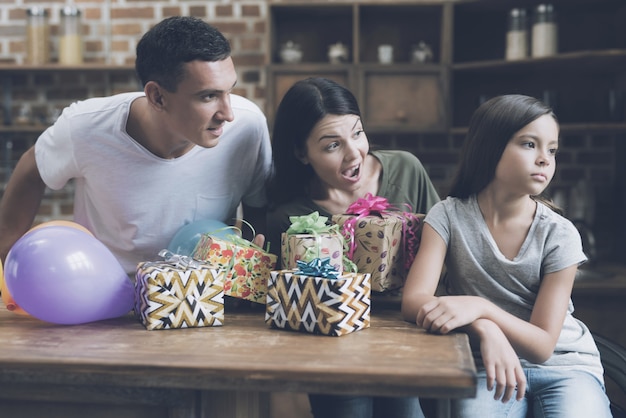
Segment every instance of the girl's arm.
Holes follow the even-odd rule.
[[[419,249],[409,271],[403,291],[402,303],[401,307],[403,318],[407,321],[415,323],[417,315],[423,305],[428,302],[436,299],[435,294],[443,268],[445,258],[447,250],[446,244],[439,235],[430,225],[425,223],[423,227]]]
[[[529,321],[523,320],[501,309],[491,302],[480,297],[470,296],[455,296],[441,297],[422,304],[416,316],[416,323],[431,332],[447,333],[455,329],[471,324],[479,318],[487,319],[498,325],[520,357],[524,358],[531,362],[539,364],[545,362],[552,354],[561,331],[566,313],[576,272],[578,266],[574,265],[560,271],[548,274],[543,277],[536,301]]]
[[[517,400],[521,399],[525,393],[526,381],[519,360],[515,351],[500,328],[492,321],[475,317],[472,321],[464,323],[463,331],[468,333],[473,343],[477,343],[480,347],[487,374],[488,389],[495,387],[494,398],[506,402],[512,397],[517,387]],[[436,304],[441,300],[458,300],[462,309],[464,297],[459,296],[449,297],[434,297],[442,271],[447,249],[446,243],[430,225],[425,224],[423,230],[419,249],[411,268],[403,291],[402,308],[402,313],[405,320],[426,328],[422,319],[424,307],[430,304]],[[488,303],[485,299],[469,297],[475,299],[475,303]]]

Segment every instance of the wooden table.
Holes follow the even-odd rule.
[[[10,313],[2,306],[0,310],[0,408],[14,408],[12,417],[19,416],[18,412],[35,406],[34,401],[43,401],[48,412],[52,406],[45,401],[63,402],[68,405],[80,404],[89,411],[89,418],[97,418],[98,408],[89,409],[90,405],[122,406],[115,417],[229,417],[264,418],[269,416],[269,392],[286,391],[393,396],[417,396],[443,399],[470,397],[475,395],[475,369],[466,334],[439,336],[426,334],[414,325],[404,322],[397,311],[373,312],[371,328],[339,337],[320,336],[268,328],[264,320],[264,310],[227,312],[224,327],[147,331],[132,315],[88,324],[69,326],[49,324],[31,317]],[[133,405],[144,407],[134,415],[125,415]],[[439,416],[450,414],[444,400]],[[66,410],[61,416],[73,416]],[[84,416],[84,410],[76,416]]]

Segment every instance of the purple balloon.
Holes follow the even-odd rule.
[[[6,257],[4,270],[6,285],[17,304],[32,316],[45,321],[60,324],[79,324],[117,317],[127,314],[134,306],[134,288],[131,281],[115,257],[106,246],[94,237],[75,228],[63,226],[50,226],[29,231],[14,244]]]

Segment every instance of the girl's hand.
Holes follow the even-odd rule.
[[[489,302],[482,298],[473,296],[442,296],[424,304],[418,312],[416,319],[417,325],[430,332],[444,334],[446,334],[456,329],[470,324],[481,317],[485,306]]]
[[[495,384],[494,400],[500,400],[505,403],[511,399],[517,388],[517,394],[516,399],[519,400],[523,399],[526,389],[526,379],[519,359],[515,351],[504,334],[496,324],[488,320],[478,320],[472,326],[480,340],[480,348],[485,369],[487,376],[487,386],[488,390],[492,390]]]

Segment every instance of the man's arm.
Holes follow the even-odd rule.
[[[46,187],[40,175],[35,160],[34,145],[22,155],[8,183],[0,204],[0,258],[3,262],[14,243],[26,232],[30,229],[37,213]]]

